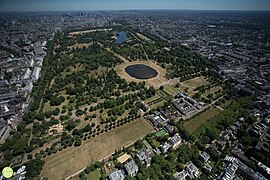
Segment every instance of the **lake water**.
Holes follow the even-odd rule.
[[[117,32],[116,35],[117,38],[116,41],[117,44],[121,44],[125,42],[127,40],[127,36],[126,32]]]
[[[131,65],[126,67],[125,70],[131,77],[133,77],[137,79],[146,79],[144,80],[149,79],[155,77],[158,75],[158,72],[150,67],[142,64],[137,64],[135,65]]]

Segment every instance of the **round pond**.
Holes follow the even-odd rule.
[[[146,65],[142,64],[134,64],[136,65],[131,65],[126,67],[125,70],[130,76],[135,78],[138,79],[149,79],[157,76],[158,74],[158,72],[152,68]]]

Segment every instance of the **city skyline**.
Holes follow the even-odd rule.
[[[64,11],[87,10],[143,10],[154,9],[167,10],[171,9],[178,10],[250,10],[254,11],[261,10],[270,10],[270,3],[266,0],[260,0],[256,1],[250,0],[226,0],[228,1],[220,0],[216,1],[210,0],[206,0],[202,2],[198,0],[183,1],[171,0],[166,1],[158,0],[147,0],[145,1],[141,0],[133,1],[116,0],[112,1],[106,0],[89,0],[91,1],[83,0],[74,1],[70,0],[56,0],[54,1],[50,0],[46,1],[28,0],[21,1],[17,0],[2,0],[0,3],[0,11]]]

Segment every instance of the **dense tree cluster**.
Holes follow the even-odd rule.
[[[196,146],[192,145],[191,146],[183,144],[176,150],[171,149],[167,156],[163,154],[158,155],[158,154],[154,155],[151,161],[151,166],[147,167],[141,163],[138,159],[135,159],[137,164],[139,165],[139,172],[137,176],[136,175],[136,179],[158,179],[175,179],[173,175],[173,174],[182,170],[183,170],[185,164],[191,161],[198,167],[202,167],[202,163],[199,159],[199,152]],[[134,145],[137,146],[140,144],[139,142]]]
[[[246,117],[250,114],[249,113],[246,109],[247,107],[251,108],[253,105],[252,106],[252,101],[250,101],[251,97],[246,97],[248,98],[243,98],[233,102],[229,107],[222,112],[216,116],[210,119],[205,123],[197,129],[195,134],[197,135],[203,144],[207,144],[218,137],[221,132],[222,131],[227,128],[232,124],[240,117]]]
[[[141,60],[145,60],[147,59],[144,51],[141,45],[139,44],[135,44],[133,45],[129,43],[126,43],[126,44],[119,46],[113,46],[112,50],[117,53],[121,55],[130,61]]]
[[[40,173],[43,167],[45,162],[41,160],[31,160],[27,162],[26,165],[26,175],[27,179],[32,179],[38,176],[39,176]]]

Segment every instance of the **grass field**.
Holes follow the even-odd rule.
[[[145,136],[150,132],[154,130],[153,128],[145,119],[141,118],[125,125],[98,136],[85,141],[83,143],[80,147],[72,147],[59,152],[46,158],[45,159],[45,164],[41,176],[45,176],[51,179],[57,180],[62,179],[71,175],[79,170],[96,161],[104,158],[110,155],[115,152],[115,149],[118,149],[128,145]]]
[[[160,143],[161,142],[157,141],[154,137],[152,141],[154,145],[154,148],[156,148],[160,147]]]
[[[151,109],[156,108],[159,106],[164,106],[162,105],[166,102],[165,101],[160,95],[156,94],[156,95],[152,97],[145,100],[144,102],[149,106],[150,106]]]
[[[164,85],[164,91],[165,91],[170,95],[174,97],[179,91],[179,90],[170,85],[166,85],[165,87]]]
[[[180,83],[180,87],[178,88],[182,91],[186,91],[185,90],[187,87],[189,91],[188,92],[189,95],[194,95],[195,93],[194,94],[194,89],[195,89],[200,86],[209,84],[209,83],[205,77],[201,76],[199,77],[198,77],[185,81]]]
[[[145,103],[149,105],[149,103],[151,103],[155,101],[156,101],[156,100],[161,98],[157,93],[156,95],[149,98],[143,101],[145,102]]]
[[[162,100],[158,102],[151,105],[150,106],[151,109],[154,109],[158,107],[162,107],[166,101],[164,100]]]
[[[204,123],[209,119],[220,113],[220,110],[216,108],[212,108],[203,113],[198,116],[197,116],[194,118],[193,118],[185,123],[184,124],[185,127],[188,131],[193,132]]]
[[[74,35],[79,35],[88,33],[99,32],[107,31],[111,31],[113,29],[92,29],[88,30],[85,30],[81,31],[71,32],[69,33],[69,37],[76,36]]]
[[[162,129],[163,130],[158,131],[155,135],[157,137],[163,137],[166,133],[166,131]]]
[[[61,96],[65,97],[65,101],[58,106],[51,106],[49,102],[46,102],[44,105],[43,111],[46,112],[47,111],[51,111],[57,109],[55,108],[60,108],[58,109],[62,110],[62,108],[64,105],[68,105],[67,95],[63,95]]]
[[[86,174],[87,180],[99,180],[101,176],[99,171],[98,170],[94,170],[96,171],[90,172],[87,176]]]
[[[76,48],[80,48],[81,49],[85,47],[86,48],[87,48],[93,44],[92,42],[90,43],[77,43],[73,45],[67,47],[70,49]]]
[[[152,40],[150,39],[144,35],[139,33],[136,33],[139,38],[143,40],[148,42]]]
[[[220,105],[220,107],[225,108],[227,108],[233,101],[231,98],[230,100],[226,100],[226,102]]]
[[[222,87],[218,86],[212,88],[208,91],[207,91],[203,94],[201,94],[205,97],[207,97],[210,93],[214,94],[219,91],[220,90],[221,91],[224,89]],[[214,95],[214,96],[215,96],[216,95]]]

